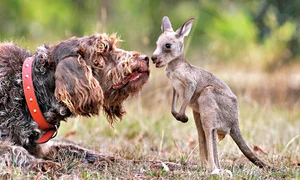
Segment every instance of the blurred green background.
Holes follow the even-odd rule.
[[[82,36],[105,32],[110,34],[115,32],[125,41],[121,44],[124,49],[140,51],[150,56],[155,48],[155,43],[160,33],[161,18],[166,15],[170,17],[174,30],[178,28],[188,19],[192,17],[196,19],[190,34],[186,39],[185,44],[186,57],[192,63],[215,73],[229,84],[236,94],[247,94],[251,98],[263,103],[276,103],[286,105],[299,106],[300,76],[299,72],[300,60],[300,0],[254,0],[250,1],[230,0],[146,0],[142,1],[138,0],[63,0],[1,0],[0,5],[0,41],[14,41],[19,45],[34,52],[42,43],[53,44],[73,36]],[[160,71],[152,67],[152,77],[161,76]],[[267,87],[260,86],[262,81],[267,81]]]
[[[90,35],[96,32],[118,33],[125,42],[122,47],[126,48],[149,52],[153,51],[155,42],[160,32],[160,25],[162,17],[167,14],[170,18],[175,30],[188,19],[192,17],[196,18],[196,22],[189,40],[187,52],[191,55],[203,56],[202,63],[224,63],[231,62],[258,66],[272,72],[279,66],[292,62],[299,62],[300,20],[300,0],[254,0],[250,1],[230,0],[162,0],[87,0],[83,1],[79,0],[0,0],[0,41],[7,41],[13,40],[33,50],[42,43],[48,43],[52,44],[64,39],[74,36]]]

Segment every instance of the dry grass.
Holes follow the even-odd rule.
[[[51,171],[44,173],[27,173],[18,168],[5,170],[13,174],[14,179],[50,179],[54,178],[67,179],[221,179],[227,177],[211,176],[209,171],[198,165],[199,158],[198,154],[197,133],[190,109],[186,112],[190,119],[188,123],[184,124],[175,120],[170,113],[171,88],[162,71],[153,68],[152,74],[149,82],[140,94],[126,102],[127,114],[122,122],[117,123],[113,129],[103,116],[89,119],[81,118],[70,119],[68,123],[63,124],[59,131],[58,137],[65,138],[77,142],[102,153],[124,159],[114,163],[105,163],[90,165],[64,160],[62,168],[63,175]],[[254,151],[260,158],[279,169],[279,171],[274,172],[262,170],[256,167],[245,158],[229,136],[219,143],[219,152],[222,166],[233,172],[233,179],[300,179],[300,144],[299,129],[300,125],[299,96],[291,95],[289,91],[290,83],[294,81],[288,79],[295,76],[283,72],[274,75],[258,73],[246,74],[227,71],[223,73],[214,69],[214,73],[229,83],[238,96],[240,109],[240,124],[243,136],[250,147],[258,146],[264,152]],[[278,82],[283,82],[277,87]],[[291,101],[285,102],[290,97]],[[292,87],[300,87],[296,85]]]

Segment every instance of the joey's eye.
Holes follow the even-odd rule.
[[[166,45],[165,43],[165,48],[170,49],[171,48],[171,44],[167,43]]]

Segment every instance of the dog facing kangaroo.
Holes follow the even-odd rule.
[[[165,66],[165,73],[169,79],[173,87],[173,91],[172,108],[171,113],[177,120],[184,123],[188,121],[188,118],[185,114],[186,107],[189,105],[192,109],[195,122],[197,128],[200,153],[200,160],[202,164],[207,166],[212,169],[221,169],[217,149],[217,139],[222,140],[228,133],[232,138],[246,157],[257,166],[261,168],[271,169],[271,167],[259,159],[251,150],[247,145],[242,137],[239,126],[238,119],[238,102],[236,97],[226,83],[211,73],[198,67],[191,65],[184,57],[184,37],[188,35],[194,22],[194,18],[188,20],[178,29],[174,32],[169,18],[165,16],[162,20],[162,33],[159,37],[156,43],[157,47],[151,58],[158,68]],[[183,102],[179,112],[176,111],[176,105],[179,96]]]

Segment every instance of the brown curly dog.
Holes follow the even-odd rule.
[[[88,117],[96,115],[102,110],[110,123],[121,119],[125,112],[122,102],[130,96],[138,92],[147,81],[149,76],[149,68],[148,57],[137,52],[121,50],[118,46],[119,39],[114,35],[98,34],[79,38],[74,37],[52,46],[42,45],[33,55],[28,51],[20,48],[12,43],[0,43],[0,160],[0,167],[12,165],[29,169],[46,170],[60,165],[54,160],[63,153],[71,154],[86,162],[92,163],[98,160],[103,160],[104,156],[71,143],[44,143],[55,136],[61,120],[65,121],[70,117],[79,115]]]

